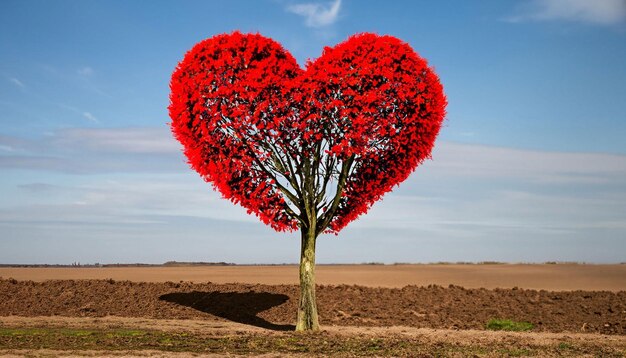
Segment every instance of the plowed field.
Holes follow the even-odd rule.
[[[405,286],[401,288],[338,284],[318,286],[317,293],[321,322],[326,331],[312,336],[293,333],[299,286],[291,284],[274,285],[237,283],[141,282],[122,280],[44,280],[40,282],[0,278],[0,354],[35,355],[40,354],[59,355],[64,353],[102,355],[102,348],[108,353],[157,355],[170,351],[194,353],[233,354],[325,355],[476,356],[529,355],[550,356],[583,356],[587,355],[622,356],[626,353],[626,291],[554,290],[516,288],[468,288],[452,285]],[[530,323],[532,327],[529,332],[513,333],[486,331],[487,322],[495,318]]]
[[[596,332],[606,334],[626,334],[626,292],[606,292],[578,291],[556,292],[519,289],[467,289],[455,286],[444,287],[431,285],[427,287],[407,286],[401,289],[340,285],[336,286],[318,286],[317,293],[322,325],[361,326],[403,326],[427,328],[483,329],[490,318],[503,318],[533,323],[535,331],[560,332]],[[0,315],[94,317],[112,316],[169,319],[223,319],[270,329],[291,329],[297,305],[298,286],[292,285],[266,285],[191,283],[148,283],[107,280],[56,280],[41,282],[2,280],[0,284]]]

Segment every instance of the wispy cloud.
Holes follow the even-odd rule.
[[[18,152],[31,147],[32,141],[11,136],[0,134],[0,148],[7,152]]]
[[[0,146],[19,150],[21,157],[15,156],[9,160],[7,156],[0,167],[24,167],[65,172],[101,172],[127,170],[131,172],[156,170],[168,172],[173,168],[182,168],[184,164],[180,146],[173,138],[168,128],[164,126],[139,128],[72,128],[56,131],[41,139],[33,140],[0,135]],[[420,175],[436,178],[455,178],[516,181],[531,185],[564,184],[587,185],[602,185],[626,182],[626,155],[596,153],[574,153],[517,149],[440,141],[432,154],[435,160],[424,162],[424,169],[418,168]],[[154,163],[144,162],[149,155]]]
[[[87,77],[92,76],[94,73],[94,69],[88,66],[85,66],[78,69],[77,72],[80,76]]]
[[[534,184],[549,183],[557,184],[572,183],[577,183],[581,184],[617,182],[626,181],[626,155],[621,155],[598,153],[577,153],[518,149],[480,145],[462,144],[450,142],[440,142],[435,149],[433,156],[435,160],[426,162],[425,166],[429,167],[425,172],[434,171],[443,177],[458,176],[469,178],[507,178]]]
[[[307,3],[291,5],[287,6],[287,11],[304,17],[306,26],[318,28],[331,25],[337,20],[341,6],[341,0],[335,0],[334,2],[325,4],[317,3]]]
[[[79,109],[79,108],[61,103],[56,103],[57,106],[66,110],[74,113],[88,120],[93,123],[101,123],[97,117],[90,112]]]
[[[157,172],[164,173],[176,171],[184,171],[186,166],[178,144],[173,138],[166,126],[162,128],[137,128],[97,129],[81,128],[60,130],[38,139],[23,139],[7,136],[0,136],[0,145],[20,149],[0,156],[0,168],[9,169],[22,169],[77,174],[108,173],[128,173]]]
[[[98,94],[110,98],[114,98],[110,94],[106,92],[99,87],[96,82],[96,73],[95,69],[89,66],[84,66],[77,69],[76,71],[81,81],[81,85],[90,90]]]
[[[84,117],[92,122],[96,123],[100,123],[100,122],[92,113],[88,112],[84,112],[82,113],[83,117]]]
[[[411,230],[430,230],[437,235],[444,233],[457,237],[486,235],[490,232],[504,230],[539,234],[548,236],[589,229],[608,228],[626,231],[626,224],[616,224],[626,213],[626,156],[597,153],[573,153],[525,150],[445,142],[439,142],[433,154],[434,160],[425,162],[411,177],[389,196],[393,197],[375,205],[368,219],[353,224],[358,227],[393,227]]]
[[[173,174],[162,174],[149,180],[149,175],[139,175],[118,179],[87,179],[85,184],[71,185],[63,185],[40,182],[31,182],[17,185],[17,189],[26,194],[38,194],[44,192],[50,195],[58,194],[62,199],[62,204],[42,206],[30,209],[37,210],[37,219],[51,222],[64,220],[56,216],[59,210],[70,213],[74,221],[88,222],[123,223],[125,218],[133,221],[148,220],[148,216],[167,216],[188,216],[236,221],[257,222],[255,218],[246,214],[246,210],[221,198],[220,194],[210,190],[209,186],[190,171],[181,171]],[[28,210],[13,212],[3,212],[0,204],[0,221],[24,222],[31,221],[33,217],[24,213]],[[180,206],[183,197],[185,204]]]
[[[19,79],[12,77],[8,79],[10,80],[9,81],[21,89],[25,89],[26,87]]]
[[[595,24],[600,25],[614,25],[619,23],[623,23],[626,19],[626,1],[622,0],[534,0],[529,3],[525,3],[519,7],[518,13],[505,19],[505,21],[513,22],[561,20]]]
[[[78,128],[68,129],[55,133],[52,141],[55,146],[66,148],[75,148],[79,150],[97,151],[101,152],[126,154],[137,153],[168,154],[180,153],[180,146],[173,138],[167,127],[147,127],[145,128],[119,128],[115,129],[111,128],[106,129]]]

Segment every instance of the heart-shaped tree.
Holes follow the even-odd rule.
[[[277,231],[301,230],[300,285],[301,291],[296,330],[319,330],[315,294],[315,241],[322,232],[337,233],[408,176],[430,154],[445,115],[446,100],[437,75],[408,45],[394,37],[359,33],[333,48],[325,48],[321,57],[301,69],[293,57],[276,42],[260,35],[235,32],[212,37],[195,45],[178,65],[172,77],[169,112],[173,134],[183,145],[189,164],[207,181],[226,198],[241,205]]]

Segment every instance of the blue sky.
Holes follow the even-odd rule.
[[[170,75],[187,50],[202,39],[233,30],[256,32],[276,39],[303,64],[352,34],[365,31],[396,36],[407,42],[437,70],[449,99],[448,115],[432,157],[405,182],[337,236],[323,236],[318,242],[318,262],[387,262],[485,261],[534,262],[553,261],[626,262],[626,65],[626,3],[620,0],[448,1],[444,2],[335,0],[214,1],[55,1],[3,0],[0,7],[0,263],[223,261],[242,263],[272,263],[297,262],[299,251],[297,234],[278,234],[218,195],[186,165],[179,146],[169,135],[167,111]]]

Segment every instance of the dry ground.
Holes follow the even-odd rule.
[[[318,299],[323,331],[315,334],[292,333],[298,290],[289,272],[296,274],[295,267],[203,267],[181,268],[59,269],[0,269],[0,324],[0,356],[173,356],[177,357],[238,355],[285,356],[378,356],[467,357],[536,356],[540,357],[581,356],[626,357],[626,265],[418,265],[396,266],[365,265],[361,266],[321,266]],[[485,330],[486,322],[493,318],[505,318],[533,323],[531,332],[497,332]],[[255,282],[234,284],[216,283],[222,280]],[[345,285],[350,279],[360,285]],[[192,277],[196,283],[187,282]]]
[[[606,265],[576,264],[436,264],[432,265],[318,265],[316,269],[318,285],[334,285],[345,284],[372,287],[386,287],[401,288],[408,285],[425,286],[433,284],[443,286],[454,285],[469,288],[518,288],[556,291],[573,290],[602,291],[626,291],[626,264]],[[133,267],[111,268],[0,268],[0,277],[39,281],[55,279],[109,279],[142,282],[188,281],[197,282],[265,284],[269,285],[298,284],[298,268],[294,265],[290,266],[212,266],[190,267]]]
[[[519,356],[558,357],[623,357],[626,352],[626,337],[595,334],[518,332],[500,332],[469,330],[440,330],[397,326],[391,327],[360,327],[326,326],[322,332],[311,334],[299,334],[292,332],[278,332],[232,322],[208,320],[171,320],[119,317],[87,318],[65,317],[2,317],[0,321],[4,330],[19,329],[25,336],[30,326],[34,332],[24,346],[14,343],[9,347],[4,339],[5,348],[0,343],[0,356],[32,356],[37,357],[70,356],[152,357],[239,356],[256,355],[265,357],[301,356],[395,356],[418,357],[496,357]]]

